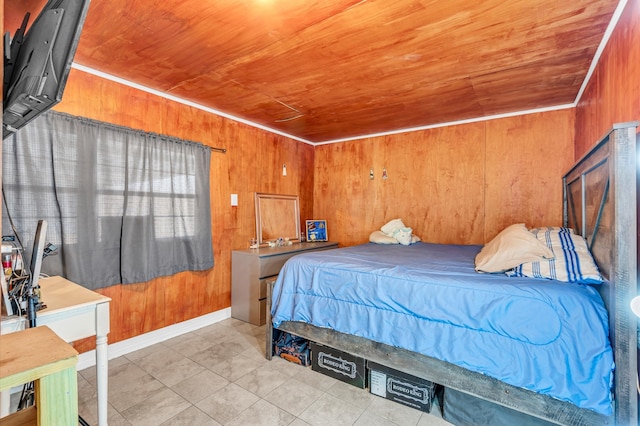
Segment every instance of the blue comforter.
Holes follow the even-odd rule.
[[[410,246],[369,244],[304,254],[292,257],[282,269],[274,288],[272,309],[273,323],[276,328],[284,321],[300,321],[418,352],[495,378],[510,384],[561,399],[606,415],[612,414],[610,389],[613,375],[613,354],[608,338],[607,311],[597,291],[592,287],[541,279],[508,277],[503,274],[479,274],[474,269],[474,258],[482,246],[442,245],[419,243]]]

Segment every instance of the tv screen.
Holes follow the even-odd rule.
[[[89,5],[89,0],[49,0],[37,16],[30,28],[26,30],[30,14],[26,15],[21,27],[17,30],[12,40],[8,42],[9,35],[5,34],[4,51],[3,120],[3,139],[15,132],[60,101],[71,67]]]

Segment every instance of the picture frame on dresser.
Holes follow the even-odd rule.
[[[326,220],[306,220],[306,238],[308,242],[321,242],[328,241],[328,237]]]

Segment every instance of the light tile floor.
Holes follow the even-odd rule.
[[[110,425],[214,426],[275,425],[301,426],[306,425],[364,425],[369,426],[390,425],[439,426],[451,424],[442,419],[437,402],[430,413],[425,413],[370,394],[367,389],[360,389],[306,368],[277,358],[267,361],[264,356],[265,326],[259,327],[234,319],[228,319],[215,324],[154,345],[109,361],[109,407],[108,420]],[[97,425],[97,409],[95,379],[95,367],[78,372],[79,414],[91,425]]]

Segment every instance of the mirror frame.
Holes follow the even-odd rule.
[[[295,223],[295,231],[294,235],[279,235],[283,238],[288,238],[292,242],[300,242],[300,218],[299,197],[296,195],[289,195],[262,193],[255,192],[255,199],[256,227],[256,233],[258,244],[262,246],[277,240],[277,238],[268,239],[263,237],[263,217],[271,217],[275,215],[281,217],[285,214],[274,210],[277,204],[288,201],[292,203],[291,209],[296,218],[288,218]],[[270,201],[277,201],[278,203],[267,203]],[[268,205],[273,204],[273,206]]]

